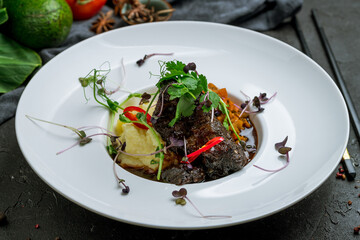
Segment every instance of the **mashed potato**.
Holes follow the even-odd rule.
[[[124,151],[131,154],[147,154],[155,152],[157,150],[158,144],[156,139],[152,132],[147,130],[136,127],[133,123],[123,123],[118,120],[115,126],[115,131],[116,135],[120,136],[121,142],[126,144]],[[118,161],[123,168],[129,168],[142,169],[149,173],[153,173],[157,171],[158,167],[159,158],[155,157],[155,155],[145,156],[131,156],[123,154],[120,154],[118,160]],[[163,164],[163,169],[173,163],[173,156],[166,155]],[[136,106],[146,110],[148,105],[144,104],[140,106],[134,101],[129,101],[128,106]],[[149,113],[151,115],[155,108],[150,108]]]
[[[156,139],[151,131],[146,130],[138,128],[134,124],[130,123],[124,123],[120,125],[122,128],[121,141],[126,143],[125,152],[132,154],[146,154],[155,152],[158,146]],[[158,168],[159,158],[156,158],[155,155],[147,156],[131,156],[123,154],[120,154],[119,158],[121,167],[127,168],[126,167],[146,169],[150,172],[155,172]]]

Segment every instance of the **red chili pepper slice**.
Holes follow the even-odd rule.
[[[207,142],[206,144],[196,151],[188,155],[187,154],[188,160],[186,163],[190,163],[196,159],[200,154],[208,150],[214,146],[218,144],[224,140],[224,138],[222,137],[215,137]]]
[[[137,119],[136,114],[131,113],[134,112],[138,112],[146,114],[146,111],[143,109],[139,107],[133,106],[128,106],[130,107],[126,107],[123,111],[125,116],[126,117],[132,121],[138,121],[138,117]],[[136,126],[142,129],[149,129],[145,125],[137,123],[132,123]],[[148,113],[146,116],[147,123],[150,125],[151,125],[151,117]]]

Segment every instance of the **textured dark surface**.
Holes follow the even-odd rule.
[[[174,231],[143,228],[114,221],[100,216],[76,205],[52,190],[34,173],[25,160],[17,144],[14,126],[14,118],[0,125],[0,211],[6,212],[8,224],[0,226],[0,239],[54,239],[58,236],[62,239],[188,239],[192,238],[205,239],[312,239],[358,239],[360,236],[353,234],[353,227],[360,225],[360,202],[358,184],[360,187],[360,169],[356,168],[358,177],[352,182],[335,179],[335,172],[315,191],[306,198],[289,208],[273,215],[253,222],[226,228],[196,231]],[[360,87],[359,83],[360,75],[359,65],[360,59],[360,29],[358,25],[360,13],[360,1],[354,0],[323,0],[309,1],[305,0],[303,8],[298,15],[298,19],[307,40],[314,59],[319,64],[332,76],[331,70],[310,16],[310,8],[317,8],[320,21],[326,32],[347,86],[355,103],[360,101]],[[264,33],[283,41],[299,49],[301,47],[293,29],[290,24],[284,24],[277,29]],[[356,161],[360,161],[360,154],[359,144],[351,130],[348,147],[350,153]],[[355,104],[357,111],[360,112],[360,104]],[[348,206],[348,200],[352,200],[352,205]],[[39,229],[35,228],[35,224],[39,224]]]

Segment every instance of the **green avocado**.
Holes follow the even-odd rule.
[[[9,18],[6,24],[7,30],[12,38],[22,44],[30,48],[38,50],[44,48],[55,47],[59,45],[65,40],[69,33],[73,20],[71,9],[65,0],[4,0],[3,4],[6,9]]]

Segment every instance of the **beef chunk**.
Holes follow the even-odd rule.
[[[203,170],[203,169],[194,167],[196,168],[189,169],[186,165],[182,164],[181,166],[175,167],[170,168],[163,171],[161,176],[164,181],[167,182],[175,184],[180,185],[191,183],[196,183],[203,182],[205,179],[205,174]]]
[[[171,100],[169,95],[163,91],[167,89],[165,85],[161,90],[154,114],[153,125],[156,130],[165,141],[170,145],[170,137],[181,139],[185,138],[187,141],[187,153],[195,152],[210,140],[215,137],[223,137],[224,141],[216,145],[209,150],[201,154],[193,163],[194,166],[203,170],[207,179],[211,180],[221,178],[239,170],[246,164],[247,158],[242,147],[233,141],[231,137],[230,132],[226,130],[222,123],[215,118],[211,122],[211,112],[206,113],[200,107],[196,108],[193,115],[189,117],[183,117],[174,124],[173,128],[168,125],[175,115],[178,99]],[[188,177],[187,169],[180,167],[178,169],[174,169],[165,170],[163,178],[170,182],[175,181],[172,183],[184,182],[188,183],[187,180],[195,177]],[[176,177],[170,178],[165,172],[170,171],[177,176],[182,176],[186,179],[182,182]],[[184,155],[183,147],[172,148],[170,149],[178,154]],[[160,117],[155,117],[160,113]]]

